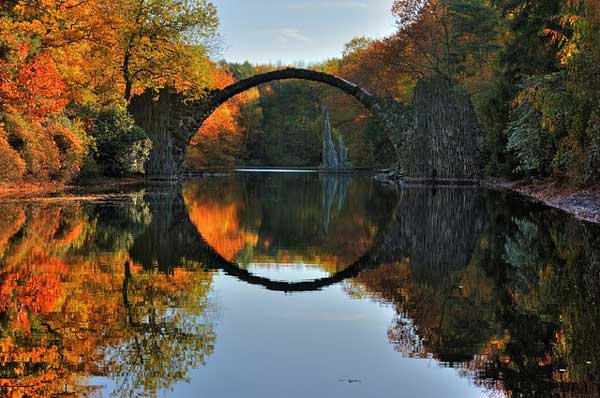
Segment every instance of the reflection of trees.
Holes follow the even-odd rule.
[[[281,263],[298,262],[316,263],[327,268],[331,273],[355,261],[371,248],[388,221],[397,197],[392,193],[384,194],[368,179],[354,179],[350,184],[344,176],[292,175],[283,174],[267,175],[224,177],[186,182],[182,189],[183,195],[191,221],[208,244],[226,259],[244,264],[252,262],[277,262]],[[329,230],[327,236],[322,235],[325,227]]]
[[[365,285],[370,294],[396,305],[398,315],[389,331],[390,340],[399,351],[417,356],[433,355],[443,363],[460,364],[473,358],[492,335],[499,332],[497,321],[489,311],[495,299],[494,293],[487,287],[492,282],[474,263],[480,250],[480,240],[487,221],[480,191],[473,189],[447,189],[408,189],[400,192],[400,200],[390,227],[380,246],[381,258],[388,264],[359,276],[356,281]],[[418,339],[414,336],[416,328]]]
[[[484,202],[466,194],[444,192],[439,200],[439,191],[426,198],[426,191],[413,195],[414,203],[405,192],[396,216],[398,231],[387,237],[387,265],[363,273],[354,281],[361,286],[349,288],[352,294],[366,294],[395,305],[398,313],[389,330],[390,341],[403,354],[419,357],[432,357],[461,368],[460,373],[491,390],[501,389],[512,396],[535,397],[566,396],[597,397],[600,371],[600,343],[596,336],[600,322],[600,312],[597,305],[600,299],[600,231],[597,227],[573,221],[558,213],[521,202],[489,195]]]
[[[211,325],[202,317],[207,307],[207,296],[211,283],[211,275],[196,264],[182,261],[167,274],[132,263],[127,250],[148,226],[150,214],[140,195],[134,195],[128,200],[101,206],[59,205],[3,205],[3,211],[13,216],[2,219],[0,245],[0,396],[14,398],[47,397],[68,393],[78,397],[93,387],[84,387],[86,376],[106,376],[114,378],[120,385],[119,396],[155,395],[158,389],[168,388],[175,382],[186,379],[187,370],[202,363],[212,351],[215,337]],[[129,264],[127,273],[123,267],[125,263]]]
[[[188,220],[197,214],[196,224],[228,220],[204,219],[206,209],[235,208],[216,215],[235,215],[235,228],[221,231],[257,230],[282,246],[287,238],[274,236],[287,229],[269,229],[263,214],[278,201],[268,197],[253,213],[236,206],[261,197],[249,183],[229,192],[229,184],[219,188],[209,185],[185,186],[185,202],[177,191],[153,191],[104,206],[2,205],[4,218],[0,219],[0,395],[12,398],[47,397],[66,392],[83,395],[86,376],[97,375],[115,378],[120,396],[151,395],[185,378],[189,368],[201,365],[214,350],[214,332],[206,317],[211,274],[203,270],[197,226]],[[381,245],[370,253],[370,259],[384,265],[364,272],[345,288],[353,295],[367,295],[394,305],[398,314],[388,329],[390,342],[404,355],[435,358],[445,364],[460,367],[461,374],[490,389],[502,388],[514,396],[597,396],[600,370],[600,343],[596,336],[600,322],[600,232],[598,228],[566,219],[557,213],[472,190],[404,190],[386,236],[379,235]],[[331,206],[331,218],[340,217],[339,208],[362,212],[365,229],[378,226],[379,215],[369,215],[368,194],[353,194],[351,183],[344,206]],[[317,197],[314,210],[307,210],[319,230],[323,197]],[[368,237],[353,220],[342,226],[360,229],[344,237]],[[301,225],[303,215],[283,206]],[[311,181],[303,190],[310,193],[315,185]],[[391,204],[381,197],[383,208]]]
[[[109,365],[108,373],[115,378],[118,387],[117,392],[119,396],[128,397],[134,396],[141,391],[146,395],[154,396],[159,390],[167,389],[177,381],[187,380],[187,371],[204,363],[206,357],[213,352],[215,336],[211,325],[199,320],[206,309],[206,298],[210,287],[211,275],[192,263],[188,263],[184,269],[178,268],[170,275],[148,271],[132,274],[129,263],[126,263],[123,287],[123,299],[126,312],[126,327],[128,331],[128,339],[119,345],[108,350],[106,361]]]
[[[469,262],[485,225],[487,221],[480,190],[465,188],[408,188],[401,191],[397,209],[383,244],[391,257],[410,257],[412,274],[422,282],[432,284],[441,283],[455,271],[464,268]]]
[[[486,373],[488,377],[497,377],[500,371],[507,386],[516,392],[526,391],[526,387],[549,393],[579,392],[585,396],[597,396],[598,386],[600,382],[600,345],[596,336],[600,320],[597,303],[600,298],[600,262],[598,257],[600,238],[600,232],[597,227],[574,221],[549,210],[544,213],[523,214],[512,219],[516,228],[509,234],[504,249],[504,257],[509,266],[504,284],[512,310],[504,313],[512,340],[507,345],[505,355],[510,356],[510,361],[504,365],[500,362]]]

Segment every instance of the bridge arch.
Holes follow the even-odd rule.
[[[352,96],[377,118],[393,143],[397,148],[394,117],[379,98],[357,85],[345,79],[326,73],[307,69],[287,68],[259,74],[237,82],[227,87],[209,92],[207,96],[197,101],[188,101],[182,95],[165,90],[161,91],[158,102],[155,101],[156,93],[149,92],[132,99],[129,108],[137,123],[149,132],[155,145],[147,169],[147,174],[160,176],[177,174],[181,170],[186,150],[192,138],[203,124],[217,108],[233,97],[259,85],[279,80],[297,79],[318,82],[334,87]]]
[[[242,80],[222,89],[213,91],[206,100],[206,106],[200,120],[200,127],[205,120],[220,106],[233,97],[259,85],[279,80],[297,79],[318,82],[337,88],[355,98],[378,118],[384,119],[383,110],[377,98],[366,90],[355,84],[342,78],[322,72],[312,70],[293,68],[287,68],[268,72],[256,75],[246,79]]]

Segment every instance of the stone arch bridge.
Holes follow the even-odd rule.
[[[258,85],[278,80],[299,79],[323,83],[339,89],[353,97],[376,117],[387,134],[397,156],[397,163],[404,176],[427,181],[478,182],[481,170],[481,131],[468,93],[458,85],[445,79],[426,79],[418,81],[414,90],[412,102],[409,106],[375,96],[357,85],[342,78],[312,70],[289,68],[260,74],[238,82],[222,89],[209,92],[204,98],[192,101],[177,93],[166,89],[161,90],[156,100],[156,93],[150,91],[131,99],[129,109],[137,124],[146,130],[153,142],[153,148],[146,166],[146,174],[150,177],[174,177],[181,173],[186,149],[192,138],[208,117],[221,105],[231,98]]]
[[[378,119],[390,138],[394,146],[398,146],[396,130],[395,115],[383,101],[359,86],[342,78],[325,73],[307,69],[287,68],[261,74],[242,80],[222,89],[210,91],[204,99],[189,102],[182,95],[165,89],[160,92],[157,100],[154,92],[148,92],[132,98],[129,108],[137,123],[151,135],[154,145],[147,167],[147,174],[152,177],[161,176],[173,176],[179,173],[183,164],[185,151],[191,140],[207,118],[220,106],[233,97],[259,85],[278,80],[299,79],[323,83],[339,89],[355,98]]]

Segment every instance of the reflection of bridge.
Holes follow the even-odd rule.
[[[354,262],[333,275],[318,280],[297,282],[280,282],[257,276],[235,263],[227,260],[206,242],[189,218],[188,212],[181,194],[177,189],[170,193],[170,201],[165,200],[165,195],[148,195],[147,199],[153,212],[153,221],[144,234],[138,236],[130,252],[133,259],[147,267],[157,266],[165,271],[181,265],[184,259],[198,262],[211,269],[218,269],[247,283],[262,286],[272,291],[293,292],[318,290],[356,276],[363,270],[376,268],[381,264],[392,263],[407,257],[411,258],[411,271],[414,277],[421,280],[427,280],[435,285],[445,278],[453,271],[459,270],[466,266],[482,231],[485,218],[480,191],[472,189],[448,189],[435,192],[425,189],[404,190],[395,211],[386,230],[381,232],[373,247]]]
[[[379,262],[368,253],[343,270],[328,277],[310,281],[293,282],[275,281],[255,275],[235,263],[227,261],[212,248],[205,243],[205,250],[202,257],[202,262],[209,268],[220,269],[228,275],[233,276],[249,284],[262,286],[269,290],[284,292],[291,292],[314,291],[339,283],[347,279],[355,277],[363,270],[379,265]]]

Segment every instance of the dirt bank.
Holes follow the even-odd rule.
[[[12,183],[0,182],[0,198],[13,197],[23,197],[47,195],[52,195],[57,193],[64,192],[73,187],[62,183],[52,183],[44,182],[46,183],[24,182]]]
[[[549,179],[543,180],[525,180],[511,181],[495,179],[486,179],[483,185],[489,188],[499,190],[510,190],[571,214],[577,218],[583,220],[596,223],[600,223],[600,186],[593,186],[585,188],[574,187],[564,180]]]
[[[24,181],[12,183],[0,182],[0,200],[15,199],[46,198],[52,198],[86,194],[97,194],[125,192],[137,187],[150,184],[142,178],[124,178],[120,179],[104,178],[97,178],[99,179],[86,180],[71,184],[47,182],[39,183],[28,181]]]

